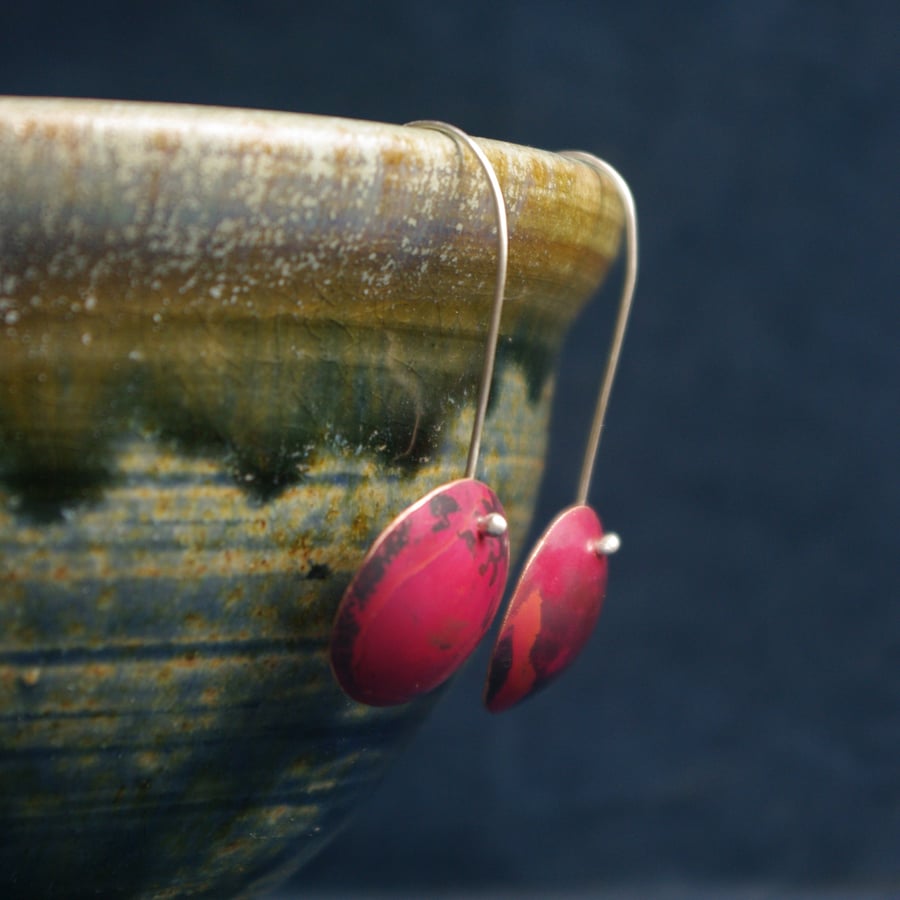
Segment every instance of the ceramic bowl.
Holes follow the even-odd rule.
[[[318,850],[371,788],[438,694],[388,710],[357,706],[338,689],[327,661],[328,633],[343,590],[374,536],[408,503],[463,472],[495,277],[495,218],[488,184],[472,153],[444,134],[414,128],[290,114],[170,105],[0,98],[0,896],[228,897],[272,886]],[[547,152],[483,140],[504,190],[511,232],[508,295],[479,473],[505,502],[514,546],[521,544],[540,480],[556,354],[568,323],[597,288],[618,246],[623,212],[612,188],[587,166]]]

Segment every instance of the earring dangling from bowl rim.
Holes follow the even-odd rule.
[[[505,201],[494,169],[481,147],[462,130],[442,122],[423,120],[408,125],[442,132],[462,142],[474,153],[490,184],[496,212],[498,244],[495,292],[464,478],[439,486],[400,513],[378,536],[346,588],[334,620],[329,651],[332,669],[341,688],[354,700],[372,706],[399,705],[440,686],[461,666],[488,631],[502,599],[509,565],[508,526],[502,506],[493,491],[475,477],[494,368],[507,275],[509,235]]]
[[[625,210],[626,270],[616,320],[583,461],[575,503],[556,516],[533,548],[510,600],[492,651],[484,689],[484,704],[491,713],[507,710],[543,689],[574,662],[593,631],[605,597],[608,572],[608,556],[618,550],[621,542],[617,533],[604,532],[599,517],[586,503],[610,396],[636,286],[638,259],[637,217],[633,197],[627,183],[613,167],[593,155],[575,150],[561,154],[589,165],[613,182]]]

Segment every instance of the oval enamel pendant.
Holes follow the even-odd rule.
[[[571,664],[583,648],[594,629],[606,591],[608,566],[607,555],[597,547],[604,533],[599,518],[591,508],[581,505],[564,510],[549,526],[528,559],[503,621],[491,658],[485,690],[484,703],[491,712],[502,712],[542,689]]]
[[[468,477],[439,487],[408,508],[381,533],[344,593],[333,627],[330,651],[333,671],[344,691],[354,699],[372,706],[400,704],[433,689],[450,677],[473,651],[491,625],[505,588],[509,561],[509,542],[501,506],[494,492],[480,482]],[[502,533],[495,533],[494,522],[503,521]]]

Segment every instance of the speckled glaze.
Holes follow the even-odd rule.
[[[378,531],[402,508],[463,471],[495,271],[491,196],[475,159],[451,139],[432,131],[299,115],[179,106],[0,98],[0,897],[225,897],[253,893],[286,877],[333,835],[435,700],[435,695],[398,708],[372,709],[350,702],[334,681],[327,658],[329,632],[341,594]],[[615,192],[586,166],[537,150],[483,141],[505,191],[511,234],[508,297],[479,476],[497,492],[509,516],[513,546],[520,546],[540,477],[556,352],[568,322],[598,286],[618,244],[622,214]]]

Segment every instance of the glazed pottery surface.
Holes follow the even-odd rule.
[[[228,897],[275,885],[324,844],[374,783],[436,696],[386,710],[357,705],[341,692],[327,663],[330,628],[341,595],[377,533],[409,502],[463,474],[495,275],[495,223],[490,190],[474,156],[451,138],[433,131],[303,115],[151,104],[0,98],[0,897]],[[591,168],[550,153],[483,140],[503,188],[510,222],[510,270],[497,368],[479,472],[506,506],[514,547],[521,545],[540,478],[556,353],[569,321],[597,288],[618,246],[623,213],[614,191]]]

